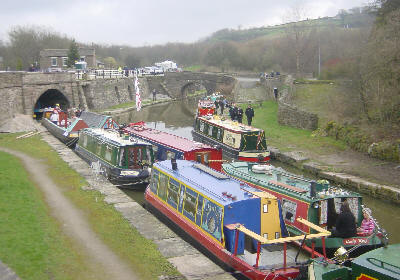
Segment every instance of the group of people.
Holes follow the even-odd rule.
[[[252,122],[252,120],[254,116],[254,110],[251,105],[252,104],[249,104],[244,113],[243,110],[240,106],[238,106],[234,103],[230,104],[232,105],[228,105],[229,107],[229,113],[231,120],[236,121],[240,123],[242,123],[243,117],[243,112],[246,116],[248,125],[250,126]]]
[[[337,216],[335,225],[332,230],[332,237],[337,237],[346,238],[353,237],[358,235],[365,236],[372,234],[375,228],[375,224],[372,218],[371,214],[371,210],[368,208],[363,208],[362,213],[363,211],[363,219],[361,225],[357,228],[356,220],[350,208],[348,201],[344,201],[341,205],[340,212]]]
[[[251,105],[250,103],[244,112],[240,106],[238,106],[234,103],[229,103],[222,95],[220,96],[214,94],[207,98],[213,102],[214,102],[215,108],[215,114],[218,114],[219,109],[222,116],[224,113],[225,108],[229,108],[229,115],[232,121],[236,121],[240,123],[242,123],[243,119],[243,114],[247,115],[246,116],[248,125],[251,125],[253,117],[254,117],[254,110]]]

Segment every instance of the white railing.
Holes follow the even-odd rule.
[[[138,70],[140,71],[134,70],[129,70],[107,69],[91,69],[89,70],[76,70],[75,73],[76,79],[81,80],[91,80],[105,78],[117,78],[130,77],[134,77],[136,72],[137,72],[139,77],[149,75],[163,76],[165,74],[163,73],[148,73]]]

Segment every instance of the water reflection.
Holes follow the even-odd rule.
[[[147,126],[178,135],[192,140],[191,132],[198,99],[193,98],[186,100],[173,102],[144,108],[138,112],[135,111],[113,116],[119,123],[128,123],[132,122],[145,121]],[[384,201],[373,198],[367,195],[363,195],[364,204],[371,208],[373,215],[378,221],[380,225],[388,231],[390,243],[400,243],[400,215],[398,215],[400,207]],[[143,192],[130,191],[125,192],[139,203],[143,205],[144,201]],[[298,170],[289,167],[276,162],[272,164],[281,166],[291,172],[299,174]],[[308,174],[305,174],[304,177],[312,177]]]

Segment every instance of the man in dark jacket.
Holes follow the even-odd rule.
[[[245,110],[245,114],[247,118],[248,125],[250,126],[252,122],[252,118],[254,117],[254,111],[250,104],[249,104],[247,109]]]
[[[242,123],[243,115],[243,109],[240,107],[238,107],[237,120],[239,123]]]

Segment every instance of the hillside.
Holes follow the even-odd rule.
[[[211,35],[201,41],[205,43],[211,43],[225,41],[243,42],[253,40],[262,37],[266,39],[269,37],[273,37],[280,34],[284,34],[287,28],[294,23],[288,23],[274,26],[259,27],[246,29],[223,29],[215,32]],[[373,18],[370,14],[365,12],[365,13],[338,15],[334,17],[327,17],[316,19],[305,20],[295,23],[299,26],[303,26],[307,29],[335,27],[352,28],[359,28],[369,26]]]

